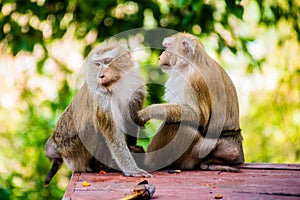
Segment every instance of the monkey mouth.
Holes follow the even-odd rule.
[[[107,81],[105,80],[100,80],[100,82],[101,86],[102,86],[107,89],[113,86],[116,81],[115,80],[111,80]]]
[[[166,70],[170,68],[170,65],[168,64],[160,64],[160,68],[163,70]]]
[[[166,70],[170,68],[171,67],[169,62],[165,60],[160,59],[159,62],[160,67],[162,70]]]
[[[113,85],[114,81],[109,81],[111,82],[106,82],[101,84],[102,86],[107,88]]]

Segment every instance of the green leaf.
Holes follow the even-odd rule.
[[[45,62],[47,58],[48,57],[43,57],[42,59],[37,62],[36,69],[37,73],[41,75],[43,74],[43,69]]]
[[[225,0],[227,6],[227,10],[228,12],[233,14],[240,19],[242,19],[244,9],[243,8],[240,4],[241,3],[239,3],[234,0]]]

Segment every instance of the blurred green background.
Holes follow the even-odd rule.
[[[0,121],[0,200],[9,199],[61,199],[68,183],[71,172],[64,166],[47,189],[43,187],[43,180],[51,165],[44,152],[44,144],[51,134],[58,118],[73,97],[76,83],[76,76],[87,53],[97,44],[109,37],[126,30],[143,27],[148,28],[162,27],[191,33],[199,37],[209,54],[220,63],[230,75],[236,85],[240,102],[241,126],[243,131],[246,162],[268,162],[295,163],[300,162],[300,47],[300,0],[208,0],[204,1],[190,0],[135,0],[131,1],[115,0],[102,1],[96,0],[68,0],[64,1],[52,0],[32,0],[28,1],[0,0]],[[167,78],[157,66],[159,51],[148,51],[143,60],[139,60],[142,67],[141,71],[147,82],[164,82]],[[150,84],[146,105],[162,102],[163,88],[158,85]],[[158,121],[148,125],[145,135],[154,134]],[[149,140],[141,139],[140,144],[146,144]]]

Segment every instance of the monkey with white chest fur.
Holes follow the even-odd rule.
[[[62,115],[58,121],[53,134],[48,140],[46,144],[46,155],[53,161],[53,165],[44,183],[48,185],[55,174],[61,166],[63,162],[73,171],[97,171],[101,169],[108,169],[112,168],[121,170],[127,176],[150,176],[150,174],[138,167],[130,152],[130,148],[134,151],[143,152],[136,144],[138,127],[134,124],[137,119],[137,113],[142,107],[145,95],[145,84],[135,70],[135,64],[132,60],[130,53],[120,45],[107,45],[106,44],[97,47],[90,53],[84,64],[86,72],[86,81]]]
[[[244,156],[242,146],[242,137],[240,132],[238,100],[235,88],[229,77],[220,65],[207,55],[202,45],[195,36],[185,33],[179,33],[163,40],[163,45],[167,49],[161,54],[159,63],[162,70],[169,73],[169,78],[165,85],[166,90],[165,99],[167,103],[163,104],[154,104],[138,112],[139,120],[139,124],[142,125],[151,119],[162,119],[164,123],[153,138],[148,147],[148,151],[146,155],[145,164],[151,170],[168,166],[169,167],[178,169],[193,169],[198,168],[206,170],[239,171],[238,167],[244,160]]]

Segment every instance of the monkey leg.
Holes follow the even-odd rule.
[[[240,169],[238,167],[234,166],[229,166],[218,164],[209,164],[214,161],[210,160],[209,161],[205,161],[205,162],[200,164],[200,169],[205,170],[218,171],[235,172],[240,172]]]
[[[227,137],[223,137],[219,138],[216,149],[212,152],[202,161],[200,165],[200,169],[207,170],[214,170],[234,172],[238,172],[240,171],[238,167],[238,165],[242,164],[244,161],[244,155],[242,147],[242,137],[239,133],[239,135]]]
[[[167,123],[162,126],[158,132],[152,139],[148,147],[148,150],[146,156],[145,163],[149,170],[166,169],[164,168],[173,169],[192,169],[199,165],[200,159],[196,157],[194,153],[191,152],[195,144],[196,144],[200,137],[197,130],[188,126],[177,124],[169,124]]]

